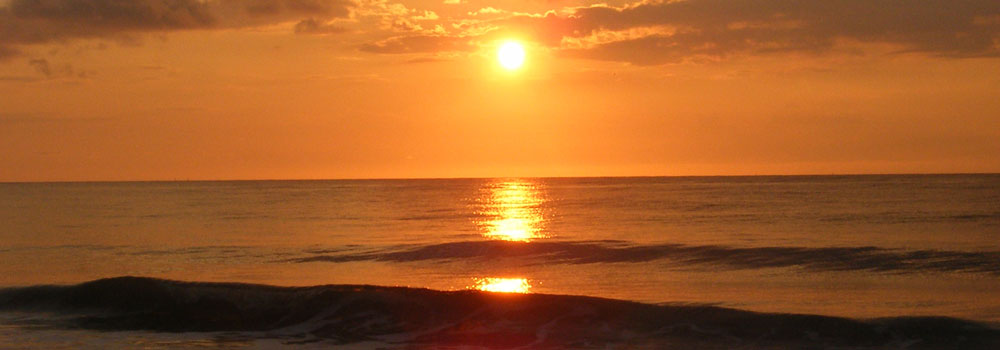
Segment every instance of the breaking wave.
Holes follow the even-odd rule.
[[[704,305],[654,305],[592,297],[534,294],[499,294],[476,291],[441,291],[396,287],[333,285],[306,287],[280,287],[248,284],[183,282],[137,277],[118,277],[69,286],[38,286],[0,289],[0,311],[45,314],[54,326],[103,330],[142,330],[164,332],[247,332],[259,337],[276,337],[341,344],[374,342],[411,349],[440,348],[527,348],[578,349],[621,347],[651,349],[671,347],[693,349],[823,348],[992,349],[1000,347],[1000,330],[969,321],[943,317],[904,317],[862,320],[812,315],[759,313]]]
[[[936,250],[902,250],[871,247],[736,247],[713,245],[685,245],[681,244],[633,245],[618,241],[535,242],[487,241],[466,241],[406,247],[390,251],[352,252],[333,254],[317,254],[286,260],[292,262],[341,262],[370,260],[394,262],[408,262],[429,260],[492,259],[514,258],[533,259],[545,264],[562,263],[577,264],[596,263],[643,262],[661,260],[680,265],[708,265],[740,269],[787,267],[798,267],[815,271],[867,271],[905,273],[924,272],[962,272],[1000,274],[1000,251],[975,252]]]

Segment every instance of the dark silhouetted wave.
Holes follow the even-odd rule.
[[[475,347],[488,348],[581,349],[619,347],[650,349],[669,348],[699,349],[826,348],[1000,349],[1000,331],[978,323],[945,317],[907,317],[861,320],[812,315],[758,313],[711,306],[655,305],[590,297],[534,294],[501,294],[473,291],[438,291],[411,288],[345,285],[286,287],[230,283],[193,283],[134,277],[118,277],[69,286],[35,286],[0,290],[0,311],[34,312],[49,315],[56,326],[104,330],[144,330],[166,332],[251,332],[258,337],[289,337],[344,344],[371,341],[409,348]]]
[[[928,272],[960,272],[1000,274],[1000,252],[974,252],[935,250],[899,250],[871,247],[735,247],[712,245],[663,244],[659,245],[633,245],[618,241],[536,242],[483,241],[468,241],[409,247],[391,251],[331,254],[319,254],[287,260],[291,262],[342,262],[371,260],[395,262],[408,262],[429,260],[492,259],[515,258],[532,259],[545,264],[560,263],[580,264],[591,263],[644,262],[662,260],[681,265],[707,265],[739,269],[787,267],[799,267],[815,271],[867,271],[905,273]]]

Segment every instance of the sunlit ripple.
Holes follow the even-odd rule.
[[[490,292],[511,293],[530,293],[531,285],[527,279],[521,278],[500,278],[488,277],[486,278],[476,278],[474,285],[468,287],[469,289],[473,289]]]
[[[544,197],[541,192],[540,185],[526,180],[510,180],[491,183],[484,187],[479,203],[481,207],[479,213],[482,218],[477,223],[485,237],[498,240],[517,241],[530,241],[535,239],[547,237],[543,230],[543,218],[541,206],[544,202]]]

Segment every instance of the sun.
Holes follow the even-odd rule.
[[[515,41],[507,41],[500,46],[497,55],[498,61],[502,67],[508,70],[515,70],[519,68],[523,65],[525,58],[525,50],[521,44]]]

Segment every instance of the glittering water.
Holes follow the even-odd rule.
[[[129,275],[193,281],[222,281],[287,285],[354,284],[585,295],[654,303],[671,302],[706,304],[768,312],[810,313],[860,318],[917,315],[937,315],[992,322],[1000,321],[1000,216],[1000,175],[886,176],[485,179],[0,184],[0,286],[77,283],[102,278]]]

